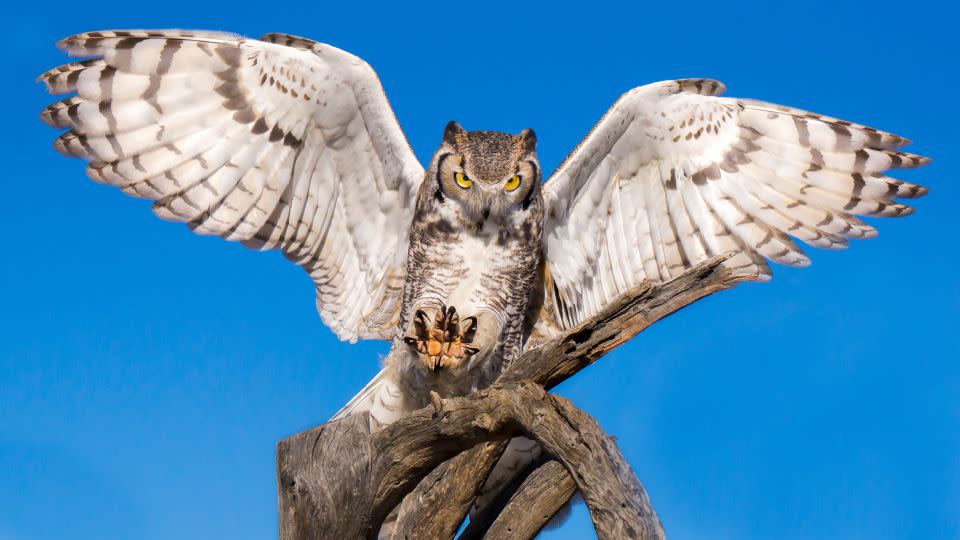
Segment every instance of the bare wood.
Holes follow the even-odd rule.
[[[369,494],[368,479],[372,466],[369,456],[372,449],[367,415],[356,415],[322,425],[280,441],[277,446],[277,469],[279,520],[279,536],[282,540],[325,538],[325,531],[351,531],[350,537],[363,537],[362,532],[373,526],[369,502],[363,499]],[[326,477],[328,473],[344,475],[335,481]],[[345,512],[346,508],[359,509],[359,513]]]
[[[540,386],[526,381],[504,385],[499,384],[464,397],[436,401],[434,406],[412,412],[376,434],[369,434],[366,414],[352,416],[314,428],[282,441],[278,447],[278,481],[280,492],[280,536],[282,540],[316,538],[374,538],[387,515],[418,482],[442,462],[478,443],[523,434],[536,440],[569,470],[576,471],[575,482],[584,496],[602,538],[619,538],[626,534],[639,538],[662,538],[662,530],[645,493],[612,440],[605,435],[595,420],[563,398],[549,394]]]
[[[480,445],[460,454],[432,472],[418,484],[417,488],[406,497],[400,507],[398,520],[392,533],[392,538],[407,539],[421,538],[426,539],[451,537],[458,530],[481,487],[483,482],[507,446],[508,440]],[[466,477],[466,482],[446,485],[446,489],[437,489],[436,485],[448,472],[455,477]],[[432,519],[422,519],[418,510],[433,508]],[[476,471],[476,474],[464,475],[465,471]]]
[[[512,363],[499,380],[503,382],[528,379],[542,384],[549,389],[569,378],[613,349],[631,339],[650,325],[696,301],[719,291],[731,288],[740,282],[755,279],[753,275],[736,275],[721,264],[731,255],[722,255],[700,263],[677,278],[661,284],[641,283],[604,308],[599,313],[536,349],[525,352],[520,359]],[[441,501],[441,506],[428,509],[420,507],[414,516],[403,515],[408,527],[415,527],[419,523],[430,522],[435,512],[444,515],[465,514],[473,502],[445,495],[459,492],[459,486],[481,485],[491,470],[485,464],[472,468],[465,467],[445,473],[441,481],[418,487],[417,497]],[[438,538],[452,538],[459,527],[459,520],[456,524],[445,522],[443,530],[435,529]]]
[[[524,422],[525,433],[540,443],[544,450],[562,464],[573,479],[588,508],[599,539],[662,539],[666,536],[645,491],[612,438],[605,434],[594,418],[575,407],[565,398],[545,393],[544,401],[550,403],[558,412],[559,424],[544,422],[540,430]],[[546,419],[543,411],[534,409],[531,413],[532,422],[539,423]]]
[[[569,474],[560,463],[554,460],[549,460],[538,467],[526,477],[520,486],[513,492],[483,537],[493,540],[508,539],[531,539],[566,505],[576,492],[576,485]]]
[[[471,514],[470,522],[459,536],[459,540],[499,539],[504,538],[517,539],[532,538],[556,516],[558,516],[576,492],[576,485],[563,465],[542,453],[522,471],[482,508]]]
[[[463,531],[458,537],[458,540],[478,540],[484,538],[488,530],[498,516],[521,486],[531,474],[550,459],[540,451],[537,457],[522,470],[517,473],[512,480],[500,489],[496,496],[482,508],[478,509],[473,506],[469,521]]]

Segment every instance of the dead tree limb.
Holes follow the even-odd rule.
[[[508,483],[483,507],[471,513],[469,521],[457,540],[479,540],[483,538],[491,526],[526,480],[532,474],[541,466],[552,458],[541,453],[521,471]],[[563,467],[557,463],[562,470]]]
[[[576,491],[576,485],[571,477],[560,463],[554,460],[549,460],[533,470],[511,494],[504,507],[497,514],[494,521],[482,535],[476,538],[503,539],[507,538],[520,540],[533,538],[573,496]],[[465,530],[463,537],[470,538]]]
[[[576,484],[560,463],[542,453],[481,509],[471,514],[469,522],[459,536],[458,540],[471,540],[507,538],[521,540],[533,538],[542,529],[562,510],[576,493]]]
[[[394,527],[392,537],[405,539],[424,538],[445,538],[452,537],[452,533],[447,533],[452,527],[454,531],[464,519],[476,495],[482,487],[482,484],[505,449],[509,439],[477,446],[456,456],[430,473],[404,501],[400,507],[398,520]],[[445,489],[434,489],[434,485],[442,480],[447,474],[459,478],[466,478],[463,483],[449,486]],[[432,507],[436,509],[432,519],[423,519],[423,515],[419,510]]]
[[[662,528],[642,487],[611,438],[606,435],[595,420],[563,398],[549,394],[539,385],[525,381],[503,385],[499,384],[463,397],[435,401],[435,407],[417,410],[377,433],[365,436],[356,419],[348,418],[312,429],[280,442],[278,476],[280,484],[280,539],[327,538],[374,538],[391,509],[430,471],[454,455],[481,442],[522,434],[537,441],[569,471],[589,508],[600,538],[663,538]],[[365,415],[358,415],[360,421],[366,421]]]
[[[674,280],[659,285],[641,284],[588,320],[514,362],[493,387],[464,397],[438,401],[439,409],[428,408],[413,412],[376,434],[369,434],[367,415],[357,415],[308,430],[278,443],[278,482],[281,539],[374,537],[387,514],[432,470],[450,458],[482,442],[502,440],[521,433],[536,440],[568,470],[574,471],[573,480],[584,496],[600,537],[617,537],[624,534],[648,538],[661,538],[662,531],[644,492],[613,442],[601,432],[593,419],[564,400],[545,394],[542,387],[553,387],[659,319],[706,295],[732,286],[744,279],[719,266],[720,258],[699,265]],[[490,469],[477,466],[479,460],[453,467],[453,462],[437,482],[422,483],[420,487],[436,500],[468,506],[464,499],[447,499],[444,494],[456,491],[450,483],[476,487]],[[437,515],[438,507],[420,507],[414,516]],[[553,422],[543,423],[543,418],[555,418]],[[590,448],[584,448],[583,441],[591,441]],[[517,395],[526,400],[520,407]],[[531,410],[539,411],[540,416],[530,415]],[[455,526],[446,537],[453,537]]]
[[[720,264],[730,256],[722,255],[703,262],[673,280],[659,284],[641,283],[576,327],[536,349],[528,351],[501,376],[499,381],[532,380],[550,389],[572,376],[618,346],[624,343],[655,322],[710,294],[733,287],[739,282],[754,279],[752,275],[737,275]],[[419,486],[410,498],[441,501],[443,506],[430,508],[419,507],[414,516],[401,514],[406,528],[397,531],[393,538],[413,538],[418,536],[402,536],[413,531],[429,529],[433,538],[453,538],[472,503],[472,498],[463,495],[466,488],[483,485],[492,465],[482,460],[466,462],[454,472],[448,470],[439,481]]]

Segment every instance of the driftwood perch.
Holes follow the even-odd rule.
[[[564,467],[558,462],[545,457],[533,464],[499,495],[487,510],[477,515],[472,515],[468,525],[460,536],[461,540],[472,540],[486,537],[493,538],[533,538],[571,498],[576,493],[576,485]]]
[[[415,411],[376,434],[370,434],[366,414],[352,416],[302,432],[278,443],[277,458],[280,538],[285,540],[315,538],[375,538],[388,514],[403,501],[394,531],[394,538],[452,538],[509,437],[524,435],[538,441],[550,458],[502,495],[503,512],[466,531],[470,537],[532,537],[573,494],[572,484],[583,495],[599,538],[663,538],[663,531],[646,494],[617,447],[593,419],[567,401],[546,392],[655,322],[696,300],[750,278],[734,275],[720,264],[724,256],[700,264],[678,278],[662,284],[640,284],[588,320],[537,349],[526,352],[491,387],[463,397],[442,400],[435,396],[430,407]],[[534,505],[540,513],[522,512]]]

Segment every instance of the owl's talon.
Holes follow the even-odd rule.
[[[462,325],[460,329],[463,337],[464,342],[468,343],[472,343],[475,336],[478,324],[477,317],[471,315],[462,321],[467,325],[465,329]]]
[[[412,323],[411,334],[404,336],[403,341],[418,353],[421,360],[428,369],[435,372],[446,367],[457,367],[466,359],[477,353],[479,349],[467,345],[473,342],[477,326],[477,318],[472,316],[461,320],[455,308],[442,306],[436,312],[431,325],[429,316],[422,310],[417,310]]]
[[[428,317],[426,313],[422,310],[417,310],[415,314],[414,321],[413,323],[415,328],[416,334],[419,336],[426,335],[429,324]]]

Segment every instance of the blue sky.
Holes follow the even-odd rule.
[[[550,171],[624,90],[649,82],[688,76],[715,77],[727,83],[730,94],[792,105],[890,130],[917,141],[912,150],[935,158],[932,166],[900,175],[932,188],[910,219],[881,221],[879,237],[842,252],[814,252],[809,270],[776,269],[773,283],[746,285],[707,299],[658,324],[557,390],[594,415],[618,439],[673,539],[726,538],[960,538],[960,285],[956,276],[957,124],[956,13],[944,3],[771,2],[761,7],[732,3],[482,3],[482,8],[447,3],[404,8],[392,3],[211,3],[171,2],[27,3],[5,9],[6,63],[0,95],[8,106],[1,142],[6,154],[2,228],[8,231],[0,266],[0,300],[5,309],[0,331],[0,540],[55,539],[269,538],[276,535],[274,442],[325,420],[376,372],[384,343],[341,344],[319,321],[308,276],[276,254],[255,253],[153,218],[146,204],[84,179],[82,162],[59,157],[49,146],[56,134],[36,118],[50,99],[33,78],[65,60],[52,44],[71,33],[108,28],[207,28],[253,35],[286,31],[333,44],[365,58],[376,69],[417,155],[428,159],[447,121],[456,118],[468,129],[537,130],[541,163]],[[568,526],[549,538],[584,538],[592,529],[581,505]]]

